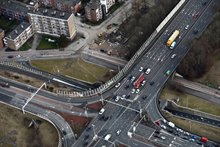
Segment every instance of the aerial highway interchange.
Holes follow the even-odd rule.
[[[187,43],[194,38],[198,37],[204,30],[212,20],[212,13],[211,9],[215,4],[217,0],[190,0],[184,5],[163,29],[160,33],[160,36],[151,44],[149,51],[147,51],[136,60],[135,65],[131,67],[129,73],[124,75],[123,79],[119,80],[110,90],[100,94],[89,98],[75,99],[68,98],[64,99],[42,91],[38,93],[46,98],[40,98],[27,105],[26,111],[30,111],[36,115],[44,117],[48,119],[54,123],[61,133],[62,137],[62,145],[67,147],[72,146],[76,147],[83,146],[95,146],[93,147],[115,146],[121,144],[132,147],[171,146],[179,147],[184,146],[192,147],[201,146],[201,142],[195,142],[189,141],[190,137],[188,132],[180,131],[179,133],[177,127],[171,128],[161,114],[158,108],[157,99],[164,85],[189,50]],[[81,109],[77,109],[77,107],[84,103],[92,103],[100,101],[104,104],[103,109],[94,118],[86,128],[79,138],[75,141],[75,136],[67,122],[58,115],[50,110],[51,108],[55,109],[61,105],[62,107],[61,111],[69,111],[67,112],[76,111],[84,116],[87,114]],[[19,98],[11,92],[7,92],[3,88],[0,92],[3,97],[8,97],[0,100],[3,102],[16,107],[21,108],[25,103],[24,99]],[[173,50],[166,46],[167,39],[175,30],[179,30],[180,34],[176,40],[176,45]],[[146,116],[143,112],[147,112],[147,116],[155,125],[151,128],[140,123]],[[138,79],[143,72],[145,83],[135,89],[133,86],[134,81]],[[44,105],[39,101],[49,101],[49,99],[55,97],[54,101],[59,101],[56,107],[55,102],[52,108],[49,103]],[[25,90],[29,90],[31,89],[14,83],[15,88],[17,86]],[[167,131],[175,128],[174,132],[178,132],[178,136]],[[44,106],[44,108],[36,107],[34,103]],[[84,85],[83,89],[85,89],[91,85]],[[48,82],[48,77],[45,77],[46,81]],[[162,123],[158,126],[156,122]],[[145,71],[150,68],[150,72]],[[49,108],[49,110],[44,110]]]

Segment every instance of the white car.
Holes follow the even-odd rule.
[[[120,86],[120,83],[117,83],[115,86],[116,88]]]
[[[139,93],[140,91],[140,89],[138,89],[137,88],[136,93]]]
[[[131,93],[135,93],[135,89],[132,89]]]
[[[185,28],[186,31],[189,27],[189,25],[186,25]]]
[[[160,136],[161,139],[164,140],[166,139],[165,136]]]
[[[146,82],[145,79],[143,82],[142,80],[141,86],[144,86]]]
[[[15,57],[19,58],[21,57],[21,56],[20,54]]]
[[[131,79],[131,81],[132,83],[135,79],[134,75]]]
[[[175,45],[176,47],[176,42],[175,41],[171,44],[170,48],[171,50],[174,49]]]
[[[165,125],[161,125],[161,129],[162,128],[166,130],[166,126]]]
[[[116,95],[115,102],[118,102],[120,98],[121,97],[117,96]]]
[[[99,115],[102,115],[104,113],[105,109],[103,108],[102,108],[99,113]]]
[[[143,71],[143,67],[140,67],[139,71],[141,71],[139,72]]]
[[[147,74],[149,74],[151,70],[149,67],[145,72]]]
[[[121,130],[118,130],[116,133],[118,136],[121,132]]]
[[[176,56],[176,54],[173,54],[171,57],[171,59],[175,58]]]

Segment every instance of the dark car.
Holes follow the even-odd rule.
[[[89,131],[91,128],[91,126],[90,126],[86,128],[86,131]]]
[[[88,144],[88,142],[86,142],[82,145],[86,147]]]
[[[150,85],[153,85],[154,83],[154,81],[152,81],[151,80]]]
[[[8,58],[13,58],[14,56],[13,55],[9,55]]]
[[[105,119],[105,115],[104,117],[103,115],[99,117],[99,120],[104,120]]]
[[[128,89],[129,87],[129,85],[127,85],[126,84],[125,89]]]
[[[142,98],[144,101],[147,97],[148,96],[143,96]]]
[[[193,33],[196,34],[200,31],[197,30],[194,30]]]
[[[66,131],[62,131],[63,135],[66,135],[67,134]]]
[[[105,121],[106,121],[110,118],[107,116],[102,119]]]
[[[87,134],[86,136],[85,134],[84,140],[87,140],[89,138],[89,134]]]
[[[208,2],[203,2],[202,6],[203,5],[204,7],[207,3]]]
[[[126,99],[129,99],[130,97],[130,95],[128,95],[127,94]]]

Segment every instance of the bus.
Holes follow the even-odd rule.
[[[133,84],[135,89],[138,89],[143,81],[144,81],[145,77],[144,79],[144,73],[142,73],[139,77]]]

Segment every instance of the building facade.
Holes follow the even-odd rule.
[[[45,6],[49,7],[62,11],[76,14],[81,8],[81,0],[39,0],[41,4],[43,4]]]
[[[34,32],[31,24],[26,22],[23,22],[19,25],[11,32],[4,38],[4,44],[8,47],[12,49],[17,50],[32,36],[33,36]]]
[[[110,8],[115,4],[115,0],[100,0],[103,10],[104,11],[106,11],[103,13],[108,13]]]
[[[74,22],[74,15],[71,13],[67,13],[59,11],[53,10],[44,9],[40,9],[37,11],[30,12],[28,13],[29,17],[31,24],[32,22],[33,28],[36,33],[45,34],[51,35],[59,37],[61,35],[65,35],[67,38],[72,40],[76,35],[76,30]]]
[[[0,28],[0,49],[4,47],[3,39],[5,35],[5,34],[4,30]]]
[[[85,14],[87,19],[92,22],[97,22],[103,18],[103,15],[101,5],[100,0],[92,0],[88,3],[87,4],[85,8]]]

